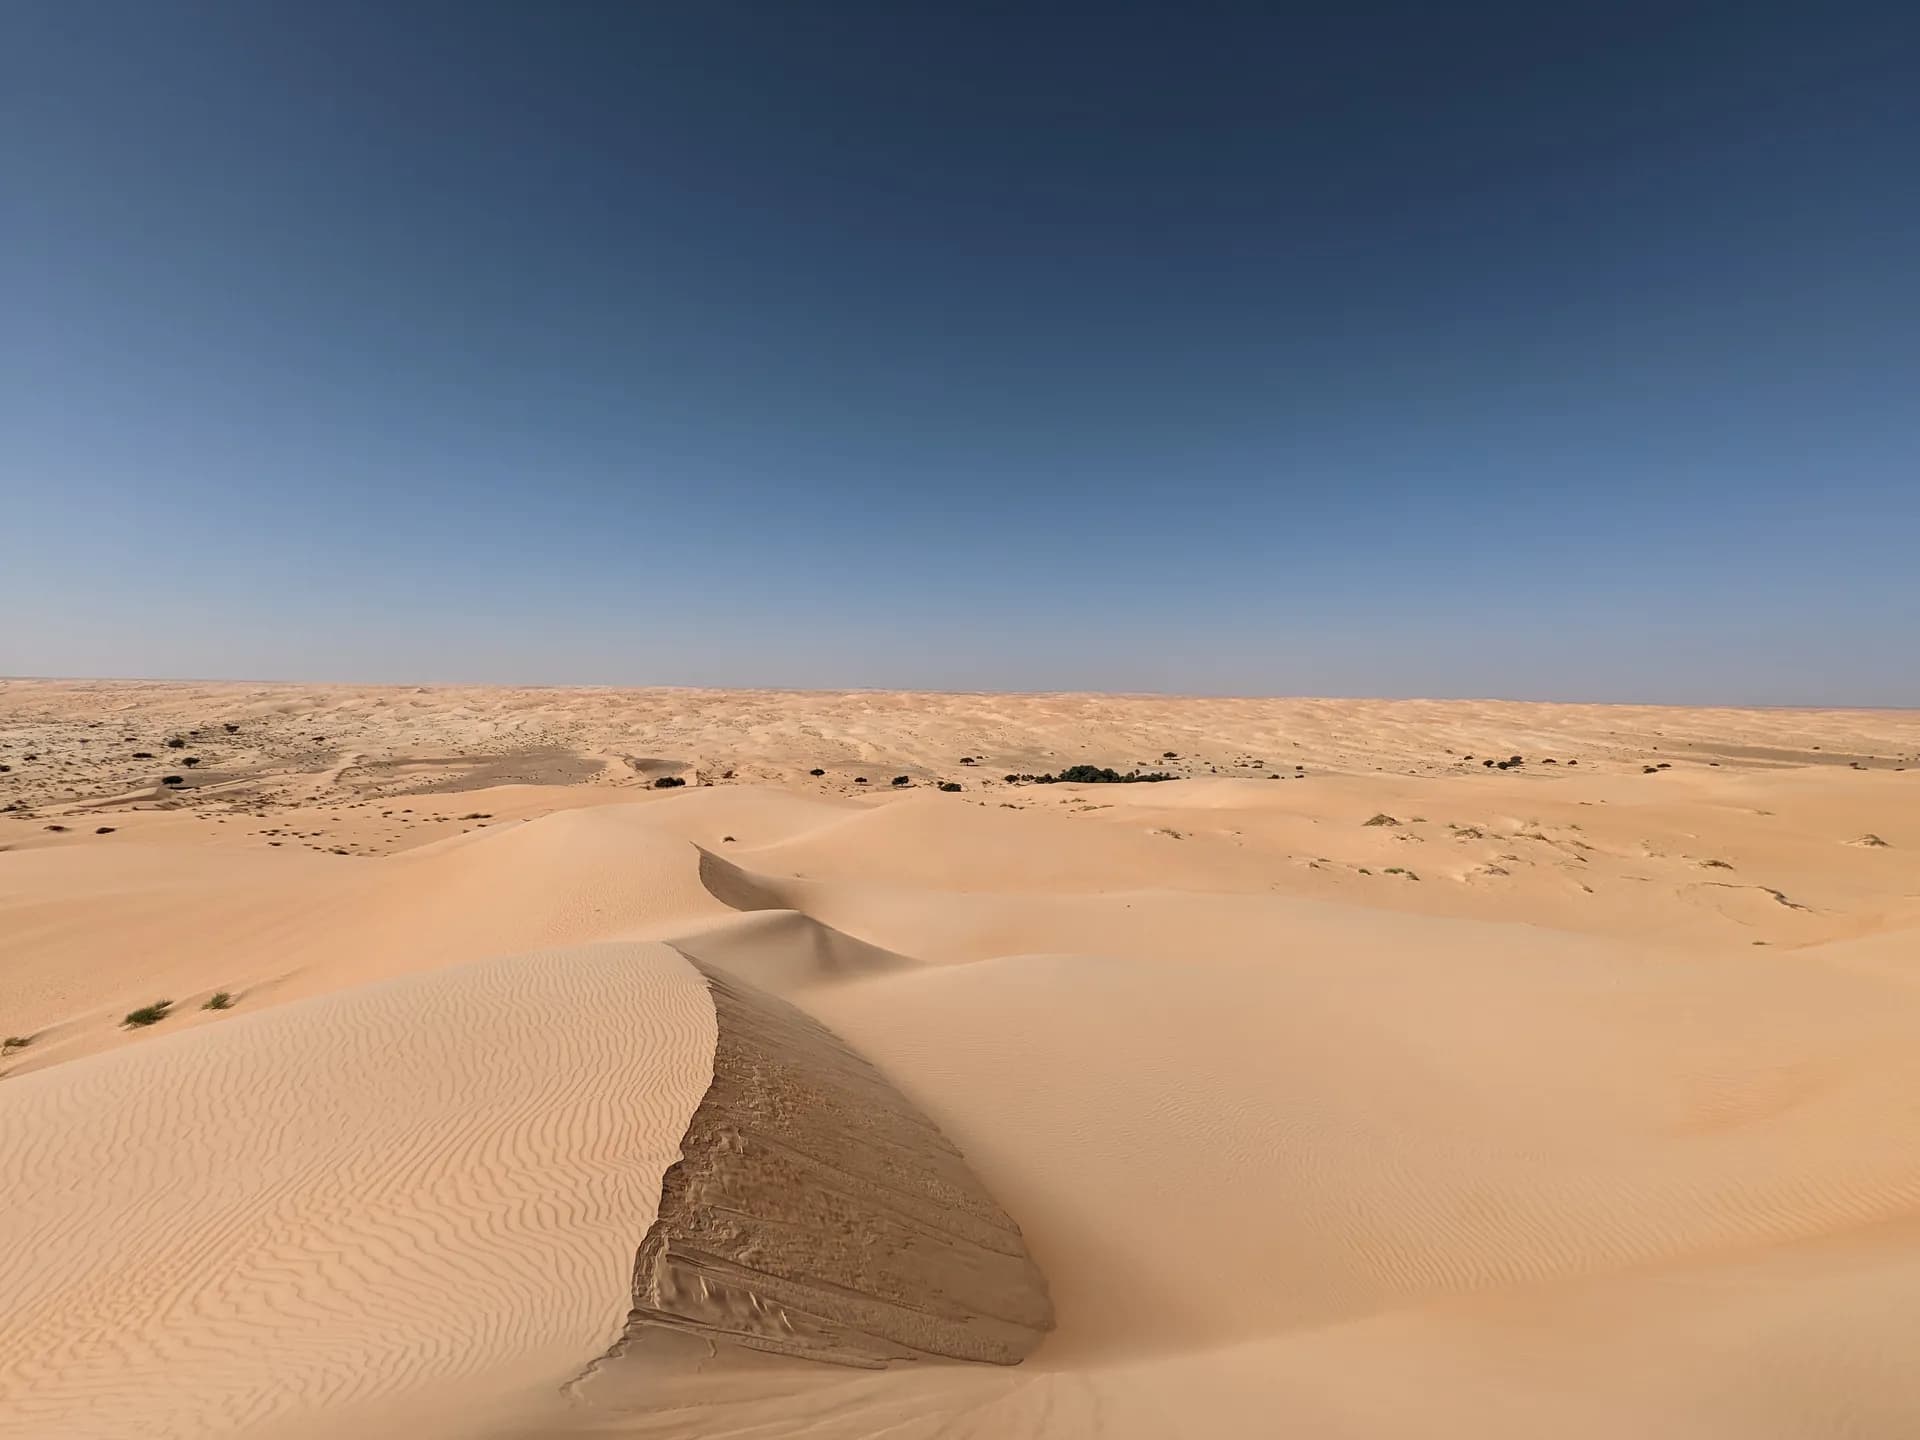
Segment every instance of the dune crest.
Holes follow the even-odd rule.
[[[678,1163],[665,1176],[659,1212],[636,1257],[629,1341],[658,1326],[763,1350],[870,1369],[892,1360],[932,1356],[1006,1364],[1022,1361],[1053,1324],[1045,1281],[1027,1253],[1018,1227],[973,1178],[958,1150],[869,1063],[804,1012],[715,968],[693,962],[708,978],[718,1022],[713,1083],[693,1114]]]

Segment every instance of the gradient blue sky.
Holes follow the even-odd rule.
[[[1920,6],[1740,3],[988,6],[764,4],[199,3],[14,0],[0,26],[0,673],[1428,695],[1852,704],[1920,702]]]

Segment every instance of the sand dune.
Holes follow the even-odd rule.
[[[865,1060],[807,1014],[726,973],[706,968],[719,1024],[712,1082],[686,1129],[680,1162],[666,1175],[657,1218],[638,1251],[625,1349],[644,1345],[662,1329],[801,1358],[869,1368],[894,1360],[939,1357],[1013,1364],[1025,1358],[1053,1324],[1045,1281],[1028,1256],[1019,1228],[982,1189],[953,1145]]]
[[[1464,703],[5,684],[1,690],[0,1006],[0,1162],[0,1434],[835,1437],[1497,1436],[1906,1437],[1920,1416],[1920,1138],[1912,1096],[1920,1091],[1920,717],[1890,712],[1754,712]],[[1081,762],[1174,769],[1170,785],[1008,785],[1004,775]],[[132,749],[203,758],[176,795]],[[920,1355],[872,1372],[795,1357]],[[123,1027],[127,1010],[166,997],[175,1009],[151,1028]]]
[[[711,1074],[715,1020],[700,976],[663,946],[601,946],[463,965],[281,1006],[11,1080],[0,1091],[0,1154],[6,1155],[7,1243],[0,1251],[0,1434],[197,1435],[242,1431],[287,1411],[312,1411],[454,1379],[471,1401],[563,1377],[618,1334],[635,1239],[652,1222],[663,1176]]]

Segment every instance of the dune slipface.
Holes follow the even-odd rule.
[[[714,1078],[683,1139],[681,1160],[665,1176],[658,1214],[637,1255],[627,1342],[656,1326],[841,1365],[878,1368],[890,1360],[938,1356],[1006,1365],[1023,1360],[1052,1325],[1052,1301],[1017,1227],[972,1176],[960,1152],[869,1063],[801,1010],[710,967],[694,962],[708,977],[718,1022]]]

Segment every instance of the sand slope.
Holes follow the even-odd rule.
[[[710,1076],[716,1024],[703,981],[666,946],[609,945],[480,963],[358,987],[14,1079],[0,1089],[0,1142],[7,1207],[0,1257],[0,1433],[11,1435],[205,1435],[243,1431],[283,1412],[311,1412],[456,1378],[468,1404],[564,1376],[619,1334],[635,1240],[652,1221],[663,1175]]]
[[[974,1178],[960,1152],[867,1061],[802,1011],[723,971],[703,966],[719,1021],[711,1085],[694,1113],[634,1266],[634,1306],[622,1348],[642,1347],[663,1329],[753,1349],[864,1368],[880,1368],[890,1360],[938,1357],[1017,1365],[1053,1326],[1045,1280],[1028,1256],[1019,1228]]]

